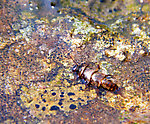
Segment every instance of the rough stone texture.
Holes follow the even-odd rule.
[[[83,1],[69,2],[45,0],[42,2],[34,0],[32,1],[10,1],[2,1],[0,8],[1,17],[0,26],[0,58],[1,62],[0,67],[0,119],[2,123],[39,123],[37,122],[46,123],[108,123],[149,123],[150,118],[149,114],[150,108],[149,102],[150,94],[150,60],[149,56],[150,44],[150,16],[148,13],[149,1],[144,1],[141,10],[138,9],[142,4],[135,0],[130,5],[130,1],[124,1],[122,4],[118,1],[100,1],[95,0],[93,3],[89,0],[88,2]],[[94,69],[98,63],[101,68],[99,71],[105,74],[110,74],[114,75],[114,81],[122,90],[123,97],[100,88],[100,95],[97,99],[95,91],[92,87],[90,91],[82,91],[85,87],[82,80],[75,80],[76,76],[70,71],[74,64],[68,53],[72,56],[77,63],[87,62],[91,62],[95,63]]]

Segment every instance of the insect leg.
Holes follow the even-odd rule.
[[[83,78],[84,76],[84,72],[89,65],[88,63],[84,68],[84,69],[80,71],[78,75],[79,75],[80,78]]]
[[[102,79],[104,79],[110,76],[110,77],[114,78],[114,76],[109,74],[108,75],[104,75],[106,76]]]
[[[97,68],[98,69],[100,69],[100,65],[98,63]]]
[[[90,86],[91,84],[89,82],[85,84],[85,89],[83,90],[87,90],[90,91]]]
[[[96,97],[97,99],[100,95],[100,91],[96,86],[95,90],[97,95]]]

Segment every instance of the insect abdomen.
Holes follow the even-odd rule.
[[[101,83],[100,86],[109,91],[114,91],[118,90],[118,86],[110,80],[104,79],[100,81],[102,82]]]

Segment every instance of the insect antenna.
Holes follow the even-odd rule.
[[[79,65],[73,58],[70,54],[69,52],[68,54],[69,58],[71,58],[76,65],[79,66]]]

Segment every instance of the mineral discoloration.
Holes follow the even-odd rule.
[[[21,98],[22,100],[29,109],[30,107],[30,114],[39,118],[43,117],[43,118],[47,116],[45,115],[49,115],[53,114],[54,115],[60,111],[68,112],[76,110],[80,107],[78,106],[86,105],[89,100],[91,100],[96,97],[96,94],[92,91],[88,93],[82,91],[82,90],[80,89],[85,88],[84,85],[79,84],[78,86],[73,86],[69,88],[66,88],[66,86],[62,87],[61,88],[58,84],[56,87],[56,83],[58,82],[53,81],[51,82],[46,82],[41,84],[37,83],[37,85],[34,85],[31,87],[30,88],[24,87],[21,88],[22,92]],[[65,80],[63,83],[67,83]],[[89,94],[91,93],[92,95]],[[31,97],[28,97],[29,96]]]

